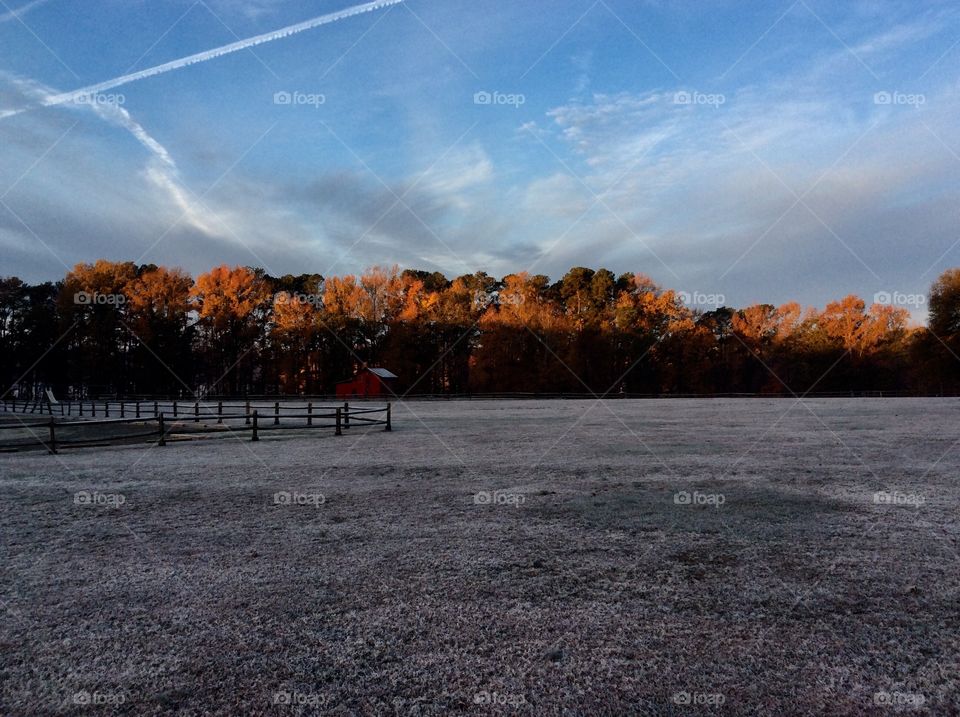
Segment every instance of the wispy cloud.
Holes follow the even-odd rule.
[[[143,175],[170,200],[182,213],[182,220],[196,229],[208,235],[216,234],[206,213],[182,182],[177,165],[167,148],[154,138],[140,123],[135,120],[127,109],[115,103],[92,102],[69,105],[72,110],[92,113],[101,119],[128,132],[148,153],[148,162]],[[7,81],[26,98],[42,103],[57,95],[56,91],[34,81],[8,76]]]

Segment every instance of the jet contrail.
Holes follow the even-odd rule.
[[[403,0],[375,0],[369,2],[324,15],[296,24],[172,61],[76,90],[54,95],[43,99],[39,106],[46,107],[72,102],[133,82],[240,51],[258,45],[280,39],[330,23],[356,15],[376,10],[403,2]],[[8,117],[25,111],[25,109],[0,112],[0,118]]]
[[[50,0],[33,0],[18,8],[10,10],[0,15],[0,23],[2,23],[17,19],[31,10],[41,5],[46,4]]]

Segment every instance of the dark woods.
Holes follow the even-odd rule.
[[[931,394],[960,391],[960,269],[946,272],[930,290],[930,328],[909,328],[907,311],[887,303],[870,305],[851,295],[819,311],[796,304],[690,308],[691,298],[660,287],[644,276],[575,267],[555,284],[542,275],[515,274],[498,281],[482,272],[450,280],[438,273],[375,268],[359,276],[325,277],[314,275],[272,277],[257,269],[219,267],[194,279],[178,269],[102,261],[78,265],[60,282],[31,286],[15,278],[0,279],[0,377],[7,396],[30,396],[49,386],[61,396],[152,395],[327,394],[364,363],[386,366],[399,375],[400,394],[533,393],[659,394],[775,393],[892,391]]]

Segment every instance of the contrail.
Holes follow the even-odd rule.
[[[6,12],[0,15],[0,23],[2,23],[17,19],[31,10],[41,5],[46,4],[50,0],[30,0],[32,1],[16,9],[9,10]]]
[[[376,0],[324,15],[296,24],[172,61],[76,90],[54,95],[43,99],[39,106],[46,107],[72,102],[130,83],[199,63],[214,59],[258,45],[280,39],[346,18],[397,4],[404,0]],[[8,117],[25,111],[25,109],[0,112],[0,118]]]

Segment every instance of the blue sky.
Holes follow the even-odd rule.
[[[0,118],[0,273],[33,281],[59,278],[70,265],[102,257],[178,265],[196,274],[220,263],[262,265],[272,273],[346,273],[379,263],[440,270],[451,276],[482,269],[496,275],[527,269],[557,277],[573,264],[643,272],[673,289],[723,295],[732,306],[797,299],[814,306],[849,293],[924,292],[942,269],[960,264],[960,133],[958,91],[960,8],[955,3],[910,1],[794,2],[585,0],[542,3],[410,0],[109,90],[90,104],[39,105],[44,99],[351,6],[326,0],[39,0],[0,1],[0,111],[27,110]],[[299,93],[299,103],[276,104],[277,93]],[[501,103],[477,104],[475,95],[494,92]]]

